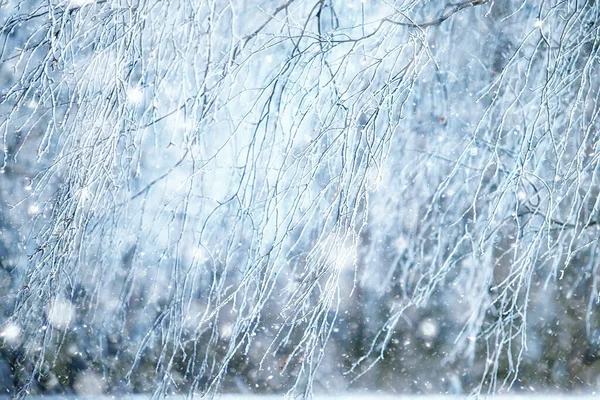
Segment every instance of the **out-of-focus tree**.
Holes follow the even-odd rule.
[[[469,0],[457,3],[405,0],[160,1],[154,0],[3,0],[1,7],[1,60],[2,214],[3,272],[3,344],[15,391],[144,392],[289,391],[306,395],[365,385],[364,375],[377,377],[372,387],[425,392],[502,391],[509,388],[598,386],[592,377],[600,350],[596,309],[598,301],[598,126],[600,5],[595,1]],[[423,377],[423,371],[439,371],[437,382]]]

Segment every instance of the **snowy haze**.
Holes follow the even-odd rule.
[[[0,4],[0,276],[0,392],[12,395],[83,395],[288,394],[303,397],[359,391],[429,395],[562,392],[591,394],[600,388],[600,333],[598,273],[599,191],[600,6],[596,1],[470,0],[458,3],[422,0],[6,0]]]

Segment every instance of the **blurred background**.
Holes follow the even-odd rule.
[[[456,4],[422,0],[159,1],[149,0],[5,0],[0,3],[0,141],[0,393],[100,395],[192,393],[333,394],[364,391],[393,394],[544,393],[596,393],[600,384],[600,322],[598,318],[598,147],[600,5],[595,1],[468,1]]]

